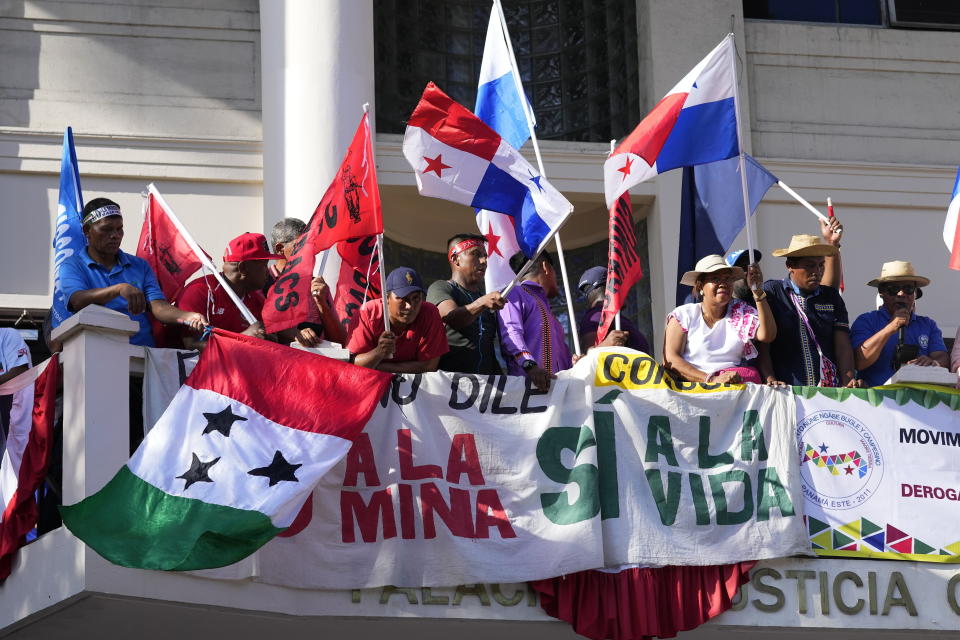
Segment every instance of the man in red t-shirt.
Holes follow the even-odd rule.
[[[195,311],[205,316],[213,327],[262,338],[266,336],[260,319],[265,299],[262,290],[266,282],[268,270],[268,261],[283,258],[270,252],[265,237],[257,233],[246,233],[230,241],[224,255],[222,275],[231,288],[256,318],[257,322],[249,324],[215,276],[211,275],[195,279],[188,284],[178,298],[175,305],[186,311]],[[195,334],[180,330],[184,348],[191,349],[201,348],[206,343],[199,343]]]
[[[401,267],[391,271],[386,280],[385,287],[388,294],[388,309],[390,321],[390,331],[384,331],[383,307],[382,299],[370,300],[362,306],[353,321],[347,347],[357,365],[394,373],[419,373],[437,370],[440,357],[449,351],[445,329],[438,310],[433,304],[424,301],[425,294],[420,277],[413,269]]]

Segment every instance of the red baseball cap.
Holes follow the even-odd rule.
[[[224,262],[235,262],[255,260],[283,260],[283,256],[270,253],[266,238],[263,234],[247,232],[230,241],[225,251],[223,258]]]

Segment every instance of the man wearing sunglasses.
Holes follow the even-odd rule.
[[[851,329],[851,341],[854,348],[855,363],[861,379],[870,387],[883,385],[895,372],[894,357],[898,343],[902,340],[903,344],[916,346],[919,355],[907,363],[923,366],[948,366],[948,355],[941,331],[931,318],[915,315],[915,300],[923,295],[920,288],[929,285],[931,280],[916,274],[912,263],[904,261],[894,261],[883,264],[880,277],[870,281],[867,286],[877,287],[883,303],[878,310],[862,314],[856,320]]]

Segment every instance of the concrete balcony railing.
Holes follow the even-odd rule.
[[[20,551],[9,579],[0,588],[0,635],[15,638],[137,637],[141,639],[225,636],[260,639],[279,632],[291,637],[387,636],[485,638],[493,633],[502,638],[576,638],[571,628],[544,615],[532,591],[524,585],[466,585],[436,588],[316,591],[257,583],[256,578],[216,579],[202,572],[184,573],[128,569],[108,563],[62,527],[44,535]],[[960,629],[960,573],[948,565],[875,561],[785,559],[760,563],[734,609],[687,636],[739,636],[748,628],[763,634],[779,629],[797,633],[804,629],[830,637],[849,637],[854,629],[883,629],[947,631]],[[144,349],[127,344],[137,325],[126,317],[100,307],[88,307],[68,320],[54,334],[64,342],[63,501],[69,505],[100,489],[128,459],[128,377],[143,370]],[[237,576],[257,576],[257,557],[246,560]]]

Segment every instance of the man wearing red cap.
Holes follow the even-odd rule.
[[[176,301],[176,306],[186,311],[194,311],[205,315],[211,325],[218,328],[261,338],[266,337],[260,320],[265,299],[262,290],[266,282],[268,273],[268,261],[283,258],[270,252],[265,236],[258,233],[245,233],[229,242],[223,258],[222,275],[231,288],[256,318],[257,322],[249,324],[214,275],[208,275],[194,280],[188,284]],[[181,331],[184,349],[202,348],[204,343],[199,343],[197,336]]]

